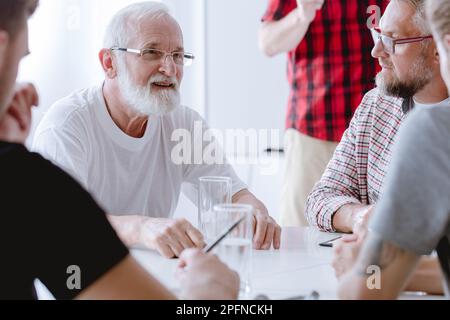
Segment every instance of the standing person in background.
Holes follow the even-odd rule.
[[[270,0],[268,9],[263,18],[259,39],[261,51],[271,57],[284,52],[288,52],[288,77],[290,92],[286,122],[285,148],[286,152],[286,171],[281,212],[281,225],[286,226],[308,225],[304,214],[306,200],[315,183],[320,179],[339,142],[364,94],[374,87],[374,80],[378,67],[371,57],[373,42],[368,26],[368,9],[375,4],[383,12],[389,0],[347,0],[335,1],[313,0]]]

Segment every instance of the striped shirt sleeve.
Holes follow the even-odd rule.
[[[363,157],[367,157],[367,149],[362,146],[360,137],[366,131],[370,121],[368,119],[369,110],[374,100],[371,94],[367,94],[364,98],[361,104],[355,113],[349,127],[345,132],[341,141],[338,146],[321,179],[314,187],[307,200],[305,213],[309,223],[324,231],[335,232],[332,221],[334,214],[343,206],[347,204],[361,204],[361,192],[358,169],[357,167],[359,162],[358,158]],[[361,151],[366,150],[365,155]]]

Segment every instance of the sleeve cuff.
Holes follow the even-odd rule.
[[[333,225],[333,218],[335,214],[339,209],[345,205],[350,204],[362,204],[356,199],[351,197],[343,196],[339,196],[327,200],[325,204],[321,210],[320,209],[321,213],[317,217],[317,224],[319,228],[325,231],[330,232],[337,232]]]

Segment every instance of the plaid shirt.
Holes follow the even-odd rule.
[[[397,132],[408,111],[412,108],[412,100],[385,96],[381,96],[377,89],[372,89],[363,99],[341,141],[322,178],[315,186],[308,198],[306,206],[306,215],[310,224],[316,226],[325,231],[335,231],[332,225],[332,219],[334,214],[338,209],[347,204],[361,204],[368,205],[376,202],[380,194],[386,172],[391,159],[391,152]]]
[[[311,24],[305,37],[294,51],[288,52],[288,78],[291,89],[288,106],[286,124],[287,128],[294,128],[304,134],[318,139],[330,141],[340,141],[343,133],[348,126],[354,112],[365,94],[374,87],[374,80],[376,73],[379,69],[378,63],[370,56],[374,43],[366,22],[370,16],[367,12],[369,5],[378,5],[383,12],[389,1],[385,0],[333,0],[326,1],[322,9],[318,11],[315,19]],[[297,0],[270,0],[268,9],[262,19],[264,21],[276,21],[282,19],[297,7]]]

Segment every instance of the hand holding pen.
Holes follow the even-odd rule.
[[[215,291],[215,300],[219,297],[224,300],[233,299],[237,299],[240,283],[238,274],[230,269],[216,256],[209,253],[216,246],[245,219],[241,218],[229,227],[212,242],[202,250],[194,249],[188,249],[182,252],[179,263],[177,273],[177,278],[179,279],[181,287],[179,298],[199,299],[209,299],[208,292]]]

